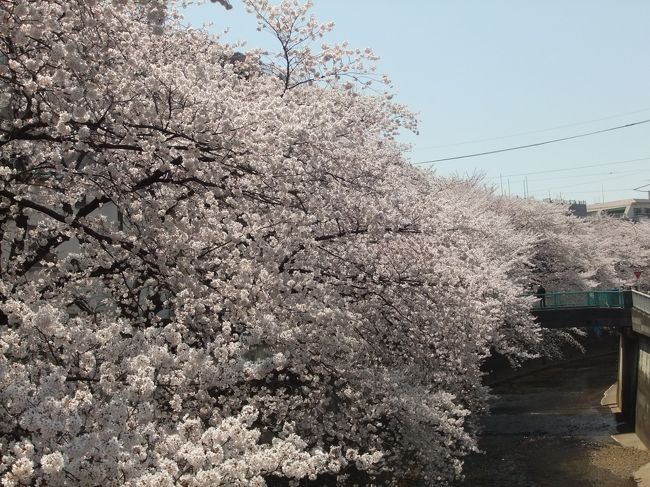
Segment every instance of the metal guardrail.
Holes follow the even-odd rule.
[[[632,291],[632,297],[633,307],[642,311],[649,315],[650,315],[650,295],[642,293],[638,291]]]
[[[617,291],[581,291],[579,292],[548,292],[543,295],[545,299],[544,305],[542,305],[542,295],[533,294],[538,298],[535,308],[555,309],[570,308],[626,308],[625,292]],[[650,308],[650,300],[646,303]]]

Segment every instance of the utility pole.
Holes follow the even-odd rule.
[[[530,197],[530,193],[528,191],[528,177],[527,175],[525,180],[526,182],[526,198]]]

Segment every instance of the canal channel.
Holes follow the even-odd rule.
[[[465,481],[455,484],[459,487],[632,487],[636,485],[632,477],[633,472],[650,461],[650,452],[629,446],[623,447],[611,436],[626,432],[627,425],[618,421],[609,406],[601,404],[605,391],[616,382],[617,368],[617,354],[614,340],[607,349],[600,348],[583,356],[549,365],[496,382],[493,386],[494,397],[491,404],[491,414],[483,419],[479,446],[484,453],[468,456],[465,465]]]

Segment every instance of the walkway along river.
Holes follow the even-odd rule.
[[[484,419],[479,446],[486,453],[473,455],[467,459],[465,468],[466,478],[458,487],[631,487],[636,485],[632,478],[633,472],[650,460],[650,452],[621,446],[610,437],[625,429],[625,424],[619,424],[608,406],[600,406],[603,393],[616,381],[617,353],[611,346],[608,351],[598,350],[584,356],[500,382],[493,387],[492,414]]]

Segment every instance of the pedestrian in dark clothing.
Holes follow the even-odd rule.
[[[540,307],[542,307],[542,308],[546,306],[546,291],[544,287],[540,284],[536,292],[537,297],[541,298],[540,299]]]

